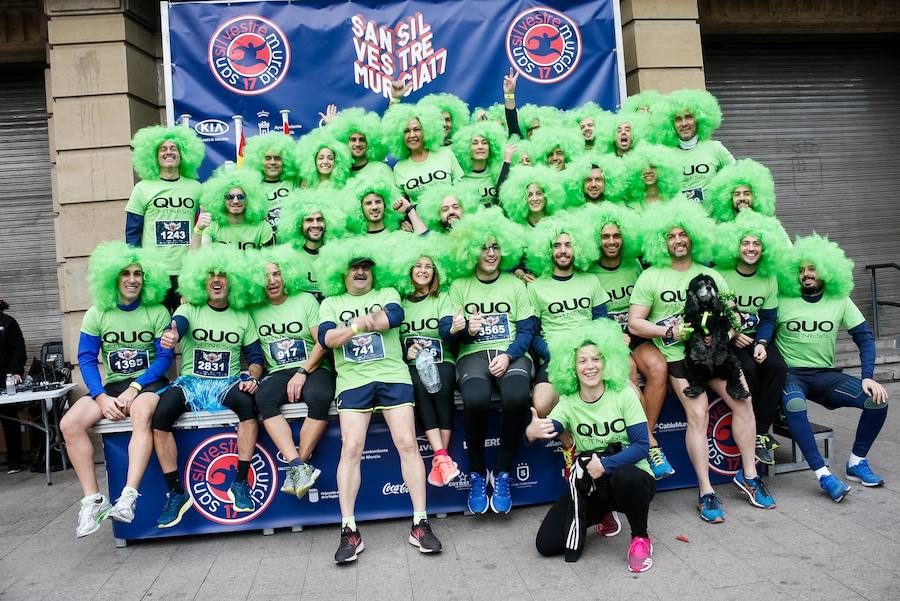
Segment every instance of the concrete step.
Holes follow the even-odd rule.
[[[876,352],[879,354],[899,348],[897,337],[883,337],[876,340]],[[836,353],[839,355],[850,352],[857,355],[858,350],[853,340],[848,338],[838,340],[835,346]]]
[[[859,356],[858,351],[851,353],[849,352],[836,355],[835,360],[835,367],[841,368],[858,367],[860,366]],[[876,352],[876,365],[887,365],[900,363],[900,350],[895,350],[886,353],[879,351]]]
[[[876,366],[873,376],[874,380],[882,384],[893,382],[900,381],[900,363]],[[858,378],[861,377],[861,368],[858,366],[842,370],[847,374]]]

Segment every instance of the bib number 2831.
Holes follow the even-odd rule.
[[[195,375],[207,377],[227,377],[229,374],[230,358],[230,351],[209,351],[201,349],[195,349],[193,360],[193,371]]]

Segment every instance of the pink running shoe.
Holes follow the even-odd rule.
[[[650,538],[638,537],[633,537],[628,552],[627,558],[629,571],[634,573],[638,573],[648,571],[652,566],[652,543]]]
[[[433,459],[431,469],[427,479],[428,483],[434,486],[441,487],[447,485],[459,476],[460,472],[456,463],[448,455],[436,455]]]
[[[621,523],[616,511],[611,511],[602,518],[600,523],[594,526],[596,533],[601,536],[607,537],[611,537],[615,536],[621,532]]]

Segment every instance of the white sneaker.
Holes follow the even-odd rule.
[[[82,499],[78,517],[78,523],[76,529],[76,537],[83,537],[92,534],[98,530],[107,513],[111,508],[109,501],[103,494],[98,501]]]
[[[138,492],[132,488],[125,488],[107,516],[116,521],[127,523],[131,523],[135,515],[135,509],[138,496],[140,496]]]

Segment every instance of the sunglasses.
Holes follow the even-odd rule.
[[[246,200],[246,195],[244,194],[232,194],[230,193],[225,195],[225,199],[229,201],[235,200],[238,201],[242,201]]]

